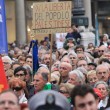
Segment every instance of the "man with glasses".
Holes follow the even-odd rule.
[[[25,79],[25,77],[27,73],[26,69],[21,66],[19,67],[17,67],[14,71],[14,76],[19,78],[24,81]]]
[[[100,58],[104,53],[105,52],[107,52],[107,47],[103,45],[99,47],[98,54]]]

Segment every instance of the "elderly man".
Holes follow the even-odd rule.
[[[72,51],[68,53],[68,55],[71,61],[72,65],[72,69],[76,69],[78,59],[77,54],[73,51]]]
[[[60,66],[59,71],[62,77],[62,82],[65,83],[66,83],[68,79],[68,75],[71,70],[72,72],[72,67],[70,63],[65,62],[61,62]]]
[[[47,65],[48,68],[50,68],[51,62],[50,58],[51,60],[50,55],[50,54],[51,53],[47,52],[42,56],[41,63]],[[52,53],[52,65],[55,59],[54,55]]]
[[[50,80],[50,72],[47,66],[46,65],[39,67],[39,69],[37,71],[37,73],[44,73],[48,75],[48,80]]]
[[[87,71],[88,69],[88,65],[86,60],[79,60],[77,63],[77,67],[84,67]]]
[[[52,84],[48,82],[48,73],[41,72],[41,73],[36,72],[36,74],[34,76],[33,82],[34,88],[31,90],[29,95],[31,95],[28,97],[31,97],[35,94],[43,90],[56,90],[57,91],[56,85],[55,87],[53,84]]]
[[[66,62],[71,64],[72,63],[69,57],[67,55],[65,56],[61,59],[61,62]]]
[[[8,56],[3,56],[2,59],[4,66],[4,70],[6,71],[11,68],[12,61],[10,57]]]
[[[99,65],[98,65],[96,69],[96,73],[99,80],[102,81],[106,81],[104,82],[108,83],[109,77],[109,70],[108,66],[106,66],[103,64]]]
[[[0,110],[20,110],[19,102],[17,97],[13,91],[9,90],[5,91],[1,93],[0,94]]]
[[[99,47],[99,49],[98,54],[100,58],[106,51],[107,53],[107,47],[103,45]]]

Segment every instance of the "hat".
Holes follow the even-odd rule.
[[[92,62],[87,64],[90,65],[97,67],[97,64]]]
[[[66,98],[67,97],[65,97],[61,94],[55,91],[51,90],[45,90],[47,91],[42,91],[36,94],[31,98],[29,102],[29,106],[30,110],[51,110],[49,109],[54,110],[70,110],[71,107],[70,104]]]
[[[96,88],[93,89],[97,96],[101,99],[102,99],[102,95],[100,90]]]

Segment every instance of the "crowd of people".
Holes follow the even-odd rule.
[[[81,37],[79,33],[73,30],[73,31],[65,36],[65,41],[63,47],[58,49],[54,48],[52,52],[52,58],[51,60],[50,46],[48,38],[44,39],[38,46],[39,68],[33,76],[32,69],[32,49],[29,53],[29,45],[18,47],[14,44],[9,46],[9,51],[8,55],[2,55],[2,59],[6,76],[9,86],[10,90],[4,91],[0,94],[0,110],[30,110],[45,110],[100,110],[110,110],[110,94],[109,90],[110,82],[110,53],[109,38],[107,34],[104,34],[101,38],[99,46],[95,46],[93,43],[89,43],[87,48],[80,44]]]

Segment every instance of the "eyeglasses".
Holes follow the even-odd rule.
[[[25,75],[23,74],[15,74],[16,77],[20,77],[19,76],[21,77]]]
[[[11,64],[8,62],[2,62],[5,64]]]
[[[67,91],[59,90],[60,93],[64,94],[69,93]]]
[[[59,68],[59,64],[55,64],[52,66]]]
[[[77,50],[79,49],[75,50],[78,51],[84,51],[81,49]]]
[[[54,81],[49,82],[52,84],[56,84],[58,82],[56,80]]]
[[[86,59],[83,57],[79,57],[79,59],[84,60],[82,59]]]
[[[74,57],[70,57],[70,59],[77,59]]]
[[[13,87],[12,90],[19,91],[23,89],[22,87]]]
[[[104,52],[104,50],[99,50],[99,52]]]
[[[60,69],[66,70],[68,69],[64,67],[60,67]]]

